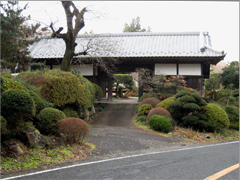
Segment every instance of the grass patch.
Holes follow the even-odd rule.
[[[50,165],[61,163],[65,162],[78,160],[83,159],[90,153],[90,151],[96,148],[95,145],[92,144],[88,142],[84,141],[81,145],[75,145],[69,146],[71,145],[64,146],[54,149],[40,149],[34,148],[30,149],[23,155],[19,156],[15,158],[2,156],[1,159],[1,170],[2,172],[6,172],[18,170],[26,170],[39,167],[44,167]]]
[[[184,128],[176,126],[174,130],[167,134],[165,133],[155,131],[151,129],[149,125],[145,122],[138,122],[134,119],[136,119],[135,117],[133,120],[136,127],[146,131],[160,135],[166,137],[170,137],[178,139],[185,141],[190,141],[198,143],[218,142],[223,142],[228,141],[239,140],[239,131],[234,130],[230,129],[226,129],[221,133],[207,133],[195,131],[189,128]],[[206,135],[210,136],[210,138],[207,138],[203,136]]]

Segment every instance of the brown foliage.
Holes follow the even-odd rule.
[[[59,133],[67,144],[77,143],[81,143],[85,137],[89,132],[89,128],[87,123],[81,119],[80,118],[70,117],[69,118],[65,118],[61,120],[58,124],[58,131]]]
[[[152,105],[153,108],[156,107],[157,104],[160,103],[160,100],[157,99],[153,97],[149,97],[151,98],[145,98],[144,101],[143,99],[139,105],[140,106],[143,104],[148,104]]]
[[[172,119],[171,115],[169,111],[163,108],[159,107],[157,108],[155,108],[150,111],[147,118],[150,119],[153,115],[157,115],[164,116],[170,120]]]

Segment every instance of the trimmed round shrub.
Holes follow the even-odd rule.
[[[37,117],[38,121],[36,123],[37,130],[38,128],[42,134],[48,135],[52,134],[53,135],[57,133],[57,123],[61,120],[67,117],[66,116],[62,111],[61,111],[57,109],[49,107],[50,108],[46,108],[40,111],[39,115]]]
[[[147,116],[151,109],[153,108],[152,105],[148,104],[142,104],[138,109],[137,113],[139,117],[140,116]]]
[[[17,126],[17,122],[21,120],[27,121],[28,120],[33,116],[35,115],[35,105],[33,99],[28,92],[27,92],[23,90],[11,90],[7,91],[2,94],[1,103],[1,112],[3,117],[5,117],[8,123],[8,125],[13,126]]]
[[[31,96],[33,99],[35,103],[36,107],[36,113],[38,113],[43,109],[45,108],[45,102],[38,94],[33,91],[29,90],[31,91],[28,91]]]
[[[188,112],[196,111],[200,110],[200,108],[197,104],[193,103],[187,103],[183,105],[183,110],[184,108],[187,112],[190,111]]]
[[[185,95],[180,98],[179,99],[180,103],[181,102],[195,103],[196,102],[195,98],[189,95]]]
[[[194,130],[202,132],[204,131],[209,132],[214,132],[215,128],[213,124],[209,122],[207,122],[198,118],[197,116],[193,115],[188,115],[190,116],[186,116],[182,118],[184,126],[186,127],[190,127]]]
[[[139,105],[140,106],[144,104],[150,104],[153,108],[156,107],[157,104],[160,103],[160,100],[156,99],[158,98],[151,97],[150,98],[146,98],[141,101]]]
[[[170,121],[170,120],[163,116],[155,115],[153,115],[149,120],[149,124],[152,129],[155,130],[162,132],[168,133],[171,129],[172,125]]]
[[[154,115],[158,115],[163,116],[169,119],[169,120],[173,118],[172,117],[169,111],[163,108],[159,108],[161,107],[157,108],[153,108],[148,114],[147,118],[149,119]]]
[[[170,104],[170,111],[169,111],[174,119],[179,123],[181,119],[184,115],[184,111],[183,113],[182,108],[183,104],[178,100],[174,100],[176,101],[172,101]]]
[[[68,117],[74,117],[79,118],[77,111],[72,108],[68,107],[66,107],[66,109],[65,107],[63,111],[67,118]]]
[[[89,128],[86,122],[81,119],[77,118],[69,117],[70,118],[65,118],[60,121],[59,120],[58,127],[58,132],[63,139],[64,139],[65,143],[69,144],[76,143],[81,143],[85,137],[89,132]]]
[[[174,97],[170,97],[166,99],[165,99],[159,103],[158,103],[156,107],[161,107],[169,111],[170,109],[170,103],[174,101],[175,100],[177,99]]]
[[[93,84],[93,85],[95,89],[96,94],[95,92],[95,98],[98,99],[103,97],[103,93],[102,88],[98,85],[94,83]]]
[[[154,97],[154,95],[150,93],[143,93],[143,94],[140,98],[140,102],[147,98]]]
[[[182,90],[178,92],[175,96],[177,98],[187,95],[188,95],[192,94],[190,92],[185,90]]]
[[[137,122],[146,122],[147,121],[147,117],[145,116],[140,116],[138,117],[137,118]]]
[[[204,113],[207,117],[209,122],[210,122],[215,126],[219,128],[228,128],[230,123],[228,117],[228,116],[224,110],[218,105],[213,103],[209,103],[208,105],[203,107],[203,110],[206,112]]]
[[[16,89],[21,90],[27,90],[22,84],[15,80],[5,77],[0,77],[1,83],[1,93],[3,93],[8,90],[18,90]]]

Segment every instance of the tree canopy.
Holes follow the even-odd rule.
[[[3,69],[9,69],[13,72],[19,72],[23,70],[27,70],[28,66],[32,59],[28,56],[29,53],[27,49],[28,45],[34,42],[35,38],[34,35],[40,24],[36,24],[34,25],[28,26],[26,21],[30,19],[30,16],[26,17],[21,14],[27,7],[28,3],[22,8],[19,7],[17,1],[9,1],[6,3],[1,3],[0,6],[2,10],[1,12],[1,16],[0,20],[1,24],[1,67]]]
[[[235,89],[239,89],[239,63],[236,61],[232,61],[230,65],[224,68],[223,67],[223,71],[220,75],[221,82],[225,87],[229,87],[231,86]]]
[[[149,33],[151,30],[149,26],[147,31],[145,28],[141,28],[140,21],[140,17],[135,18],[137,19],[132,19],[132,21],[128,26],[127,22],[124,26],[123,32],[144,32],[148,31]]]

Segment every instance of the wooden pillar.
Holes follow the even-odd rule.
[[[143,88],[144,86],[139,84],[138,95],[138,101],[140,101],[140,99],[143,94]]]
[[[113,81],[110,77],[108,80],[108,101],[112,101],[112,91],[113,85]]]

